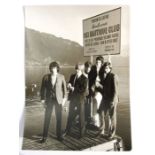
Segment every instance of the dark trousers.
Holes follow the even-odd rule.
[[[104,107],[104,109],[100,110],[99,113],[100,120],[101,124],[102,134],[104,134],[105,130],[105,119],[107,112],[108,114],[108,135],[110,136],[114,136],[116,132],[116,123],[117,125],[116,120],[116,116],[117,118],[116,113],[116,108],[117,104],[113,105],[115,106],[109,107]]]
[[[43,137],[47,137],[48,133],[49,126],[51,118],[52,110],[53,110],[53,106],[55,106],[56,120],[56,133],[58,138],[60,138],[62,134],[61,124],[62,116],[62,105],[59,105],[56,100],[52,100],[52,99],[48,101],[47,106],[45,112],[44,128],[43,131]]]
[[[91,120],[91,97],[86,97],[85,100],[85,120],[87,124],[89,124]]]
[[[72,126],[73,121],[74,121],[76,116],[79,115],[79,124],[80,136],[83,136],[85,131],[85,109],[84,102],[84,98],[80,100],[81,99],[74,97],[76,98],[72,98],[70,102],[69,109],[68,122],[67,120],[66,132],[69,133]]]

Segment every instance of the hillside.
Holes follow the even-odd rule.
[[[25,31],[25,49],[26,65],[46,65],[53,60],[56,60],[60,62],[60,64],[67,65],[73,65],[80,60],[82,62],[86,61],[88,58],[83,57],[83,47],[79,44],[75,42],[65,39],[57,37],[53,35],[45,33],[41,33],[41,32],[26,28]]]
[[[70,40],[57,37],[51,34],[41,32],[27,28],[25,30],[25,60],[26,66],[41,66],[48,65],[51,61],[55,60],[60,62],[61,65],[70,65],[70,66],[74,65],[78,62],[84,62],[91,59],[89,58],[91,57],[84,57],[83,54],[83,47],[79,44],[76,42]],[[113,55],[115,56],[111,56],[113,66],[128,66],[129,60],[129,58],[128,57],[124,57],[117,55]],[[95,55],[94,57],[94,63],[95,61]],[[105,61],[107,58],[106,57],[105,55]]]

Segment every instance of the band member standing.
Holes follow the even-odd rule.
[[[72,123],[77,115],[79,115],[79,122],[80,138],[84,135],[85,131],[85,113],[84,104],[85,98],[87,94],[87,87],[88,89],[87,82],[87,78],[82,74],[84,69],[84,65],[82,64],[78,64],[75,66],[76,74],[71,75],[68,86],[69,91],[70,89],[69,96],[70,103],[69,108],[69,113],[68,120],[66,128],[66,130],[65,134],[67,134],[69,133],[72,126]]]
[[[101,122],[101,135],[104,135],[105,133],[105,117],[108,112],[108,137],[112,139],[115,134],[116,130],[116,109],[118,101],[118,80],[117,76],[113,73],[111,72],[112,68],[112,67],[111,63],[107,62],[106,62],[103,67],[104,67],[104,73],[102,77],[103,91],[103,99],[98,111],[99,113],[100,118]]]
[[[102,56],[98,56],[96,59],[96,64],[92,66],[90,73],[89,80],[90,86],[89,84],[90,88],[90,93],[92,97],[92,110],[91,108],[92,115],[91,113],[92,117],[93,121],[94,121],[94,125],[98,127],[100,126],[99,116],[97,112],[98,107],[99,108],[102,98],[102,88],[100,87],[101,85],[101,77],[103,73],[103,66],[104,60]]]
[[[86,77],[88,80],[88,94],[85,99],[85,119],[87,123],[87,125],[89,125],[91,120],[91,102],[90,87],[90,82],[89,81],[91,68],[92,66],[91,62],[87,61],[87,63],[86,61],[84,65],[85,65],[84,73],[83,73]]]
[[[41,91],[41,101],[45,106],[45,116],[43,132],[43,137],[40,142],[45,142],[47,138],[48,134],[49,125],[50,123],[51,115],[53,108],[53,106],[55,106],[56,118],[56,129],[57,139],[61,141],[62,139],[63,141],[61,128],[62,112],[62,107],[64,104],[67,98],[67,95],[66,84],[64,76],[60,74],[59,73],[60,68],[58,63],[54,61],[55,62],[51,62],[49,66],[49,69],[51,73],[44,76],[42,80]]]

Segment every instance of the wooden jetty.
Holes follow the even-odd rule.
[[[55,136],[49,136],[46,142],[42,144],[37,140],[35,138],[35,140],[24,138],[23,142],[23,146],[22,149],[25,150],[51,150],[68,151],[66,150],[71,151],[123,151],[123,144],[121,139],[119,138],[121,137],[114,137],[113,139],[109,140],[108,140],[101,138],[92,138],[87,135],[86,136],[80,139],[77,139],[71,136],[66,136],[64,140],[62,142],[55,140],[57,139],[53,137]]]
[[[73,151],[122,151],[123,149],[123,142],[121,138],[122,137],[116,136],[111,139],[104,138],[100,136],[97,136],[98,131],[92,128],[88,128],[84,137],[82,138],[78,138],[79,136],[79,131],[77,127],[77,124],[75,122],[71,130],[70,134],[65,136],[63,141],[58,141],[56,138],[55,134],[54,129],[53,129],[49,131],[49,135],[46,142],[44,143],[39,143],[39,139],[41,138],[42,128],[43,126],[44,110],[39,101],[37,100],[30,101],[35,103],[30,106],[26,106],[25,109],[25,128],[23,138],[22,150],[48,150]],[[64,115],[66,118],[67,116]]]
[[[63,141],[58,141],[56,138],[54,133],[49,133],[49,136],[46,142],[44,143],[39,143],[39,138],[40,140],[41,136],[34,136],[34,137],[30,139],[26,138],[23,139],[23,145],[22,149],[25,150],[57,150],[64,151],[62,150],[74,151],[122,151],[123,149],[123,142],[121,138],[117,136],[116,135],[113,139],[109,140],[106,139],[101,137],[94,137],[93,132],[88,131],[84,137],[79,139],[78,136],[78,134],[75,128],[74,128],[69,135],[66,136]]]

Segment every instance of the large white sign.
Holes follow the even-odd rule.
[[[119,54],[120,52],[121,33],[121,8],[116,8],[118,9],[111,10],[109,11],[90,18],[86,19],[83,20],[83,36],[84,52],[84,56],[100,55],[115,54]]]

